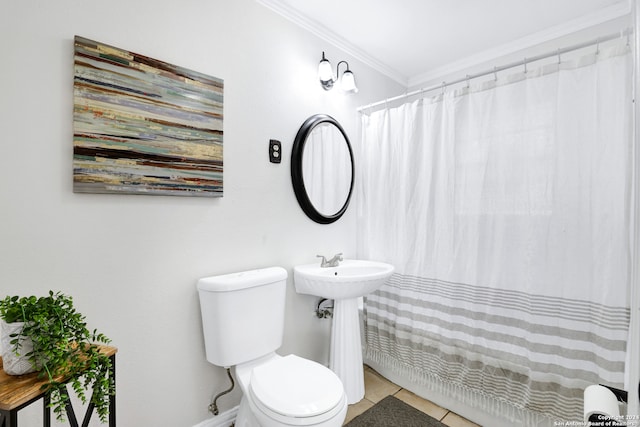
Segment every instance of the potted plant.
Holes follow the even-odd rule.
[[[58,419],[65,419],[65,405],[69,397],[66,391],[65,382],[71,385],[74,391],[84,404],[87,400],[85,389],[93,389],[91,400],[101,421],[106,422],[109,411],[109,397],[115,394],[115,385],[112,379],[106,374],[111,365],[109,357],[99,351],[97,343],[107,344],[111,341],[104,335],[96,331],[90,332],[86,326],[85,317],[74,308],[72,298],[61,293],[50,291],[47,297],[28,297],[8,296],[0,301],[0,317],[3,333],[2,342],[3,364],[7,367],[6,360],[18,357],[26,359],[30,371],[37,371],[39,377],[49,380],[43,386],[51,396],[51,405]]]

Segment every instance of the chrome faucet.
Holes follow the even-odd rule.
[[[343,260],[342,253],[337,253],[339,254],[334,255],[334,257],[327,261],[325,257],[321,255],[316,256],[322,258],[321,263],[321,268],[335,267],[339,266],[339,262]]]

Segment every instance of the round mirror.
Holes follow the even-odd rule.
[[[350,200],[354,182],[354,165],[352,148],[345,132],[338,122],[328,115],[319,114],[312,116],[305,121],[296,135],[292,151],[291,166],[292,183],[296,197],[301,207],[310,219],[321,224],[326,224],[334,222],[340,218],[346,210]]]

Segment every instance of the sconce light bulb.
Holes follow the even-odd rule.
[[[358,91],[353,73],[348,69],[341,75],[341,87],[343,91],[353,93],[357,93]]]
[[[319,64],[318,69],[318,77],[322,86],[326,90],[330,90],[333,86],[334,82],[332,69],[331,64],[325,57],[324,53],[323,51],[322,58]]]
[[[318,75],[320,80],[324,81],[333,80],[331,65],[329,61],[325,59],[320,62],[318,69]]]

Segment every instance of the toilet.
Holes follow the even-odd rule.
[[[294,355],[280,356],[275,351],[281,346],[284,332],[284,317],[287,271],[279,266],[204,278],[197,282],[200,301],[207,361],[215,365],[227,368],[235,367],[236,378],[243,394],[235,423],[236,427],[270,427],[295,426],[340,427],[344,421],[347,410],[347,400],[343,385],[335,373],[319,363]]]

